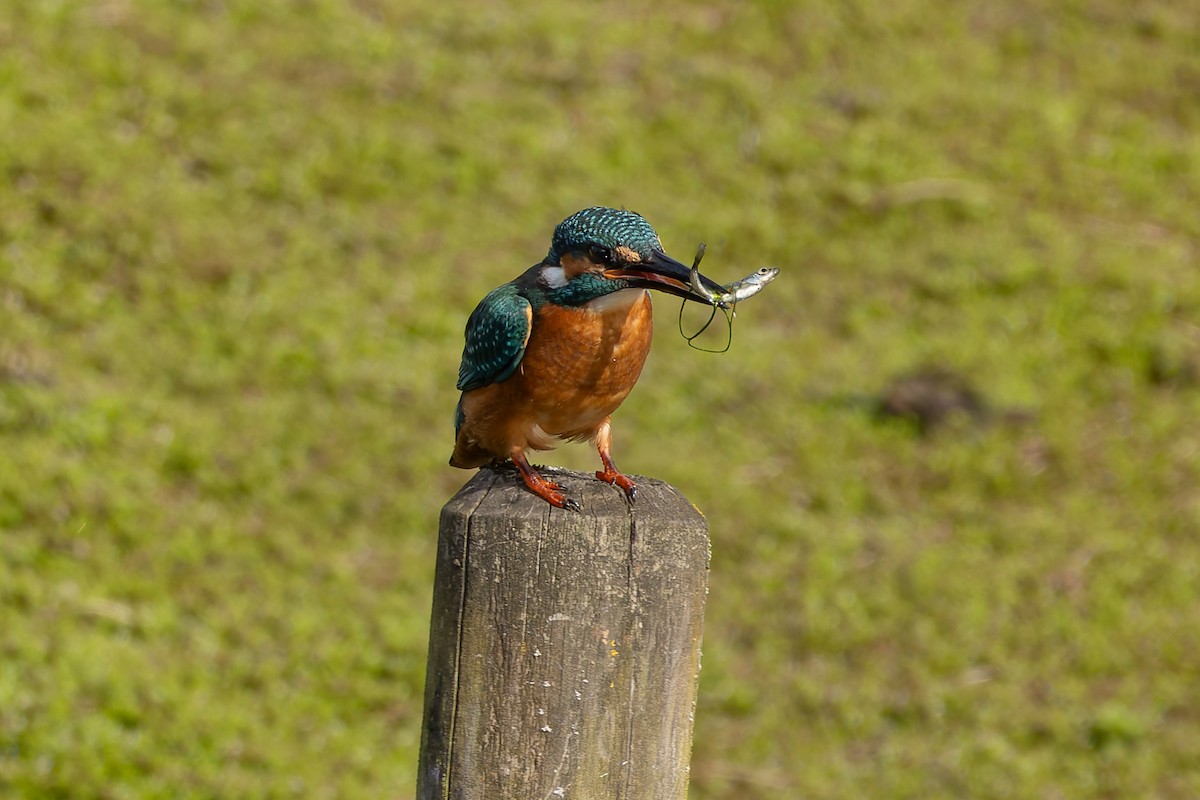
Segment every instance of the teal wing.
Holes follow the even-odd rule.
[[[532,327],[532,308],[529,301],[518,293],[518,286],[507,284],[490,292],[468,318],[465,333],[465,344],[456,388],[464,392],[508,379],[516,370],[524,353]]]

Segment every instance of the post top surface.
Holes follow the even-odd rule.
[[[620,489],[596,479],[592,474],[551,467],[538,467],[543,475],[561,485],[566,493],[581,503],[582,513],[554,508],[525,488],[517,471],[510,465],[482,467],[444,507],[443,513],[472,517],[481,516],[499,516],[553,520],[556,515],[593,517],[674,519],[680,526],[708,528],[702,513],[682,495],[680,491],[666,482],[643,476],[631,476],[638,485],[637,499],[631,506]]]

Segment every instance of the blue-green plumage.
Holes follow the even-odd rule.
[[[458,376],[457,389],[466,391],[493,383],[500,382],[510,377],[520,363],[530,333],[532,307],[529,299],[523,296],[517,282],[510,282],[490,292],[469,317],[465,331],[466,342]]]
[[[594,245],[614,249],[619,246],[625,246],[635,251],[644,259],[649,259],[653,251],[662,249],[659,238],[651,225],[640,215],[634,212],[603,207],[592,207],[578,212],[565,219],[556,227],[549,252],[546,259],[547,263],[557,263],[561,257],[572,250]]]
[[[630,282],[613,278],[606,278],[593,274],[584,274],[576,277],[564,286],[549,290],[543,290],[536,286],[532,292],[530,299],[534,304],[535,312],[543,303],[571,307],[580,306],[604,296],[630,287]]]
[[[457,387],[462,392],[506,380],[515,372],[524,353],[532,325],[532,307],[529,300],[521,295],[516,282],[511,282],[489,292],[469,317],[465,332],[466,343],[460,365]],[[465,420],[461,397],[455,411],[455,431],[457,436]]]

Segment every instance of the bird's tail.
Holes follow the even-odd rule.
[[[486,451],[465,435],[463,428],[465,421],[465,414],[463,406],[463,398],[460,396],[455,413],[455,447],[448,463],[453,467],[466,469],[484,466],[494,460],[495,456]]]
[[[455,448],[448,463],[453,467],[467,469],[481,467],[495,460],[495,456],[487,452],[474,443],[466,440],[466,436],[460,436],[456,442]]]

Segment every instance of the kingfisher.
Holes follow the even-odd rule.
[[[474,468],[511,459],[529,490],[555,507],[577,511],[581,506],[530,465],[526,452],[551,450],[563,442],[589,440],[597,449],[603,469],[595,473],[598,479],[621,488],[630,503],[636,496],[636,483],[617,469],[612,457],[611,416],[629,394],[641,374],[651,343],[653,326],[650,288],[709,305],[711,300],[694,289],[689,268],[665,254],[656,230],[640,214],[622,209],[591,207],[573,214],[556,226],[547,256],[513,280],[489,292],[469,316],[457,387],[462,392],[455,413],[456,442],[449,464],[461,468]],[[701,274],[698,282],[711,292],[724,291],[720,285]]]

